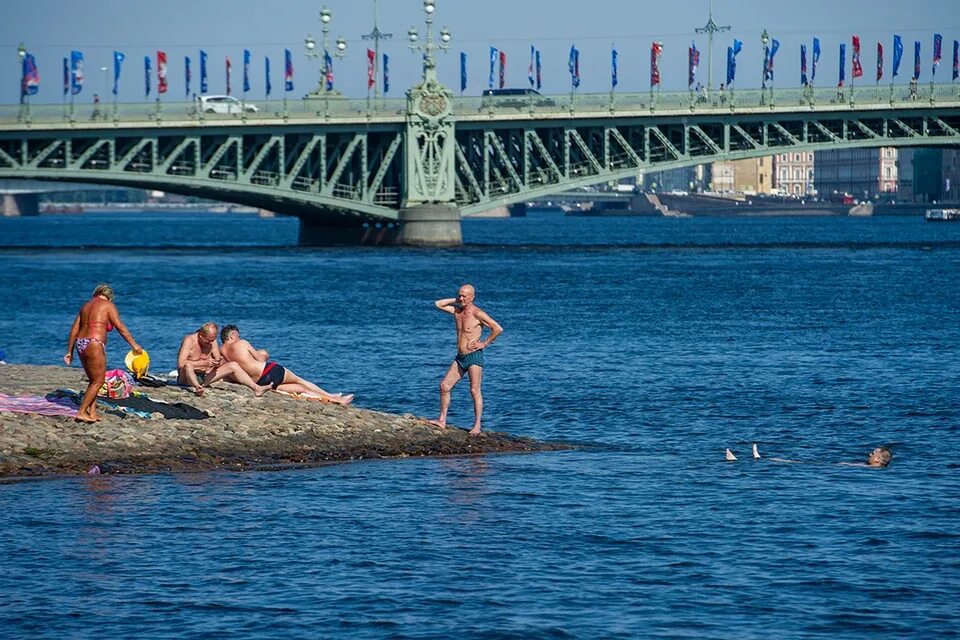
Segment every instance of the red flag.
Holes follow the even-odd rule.
[[[376,56],[375,51],[367,48],[368,68],[368,90],[374,88],[376,83],[375,74],[375,62]]]
[[[499,88],[502,89],[505,87],[506,59],[507,60],[505,51],[499,51]]]
[[[878,42],[877,45],[877,70],[876,81],[878,82],[882,79],[883,75],[883,47],[882,43]]]
[[[860,57],[860,40],[858,36],[854,35],[852,37],[852,78],[857,78],[862,77],[863,73]]]
[[[226,57],[225,67],[226,69],[226,94],[231,96],[231,76],[232,66],[230,58]]]
[[[659,59],[663,49],[662,43],[658,42],[653,42],[651,48],[650,78],[651,88],[660,84]]]
[[[156,54],[157,58],[157,73],[158,81],[157,90],[158,94],[166,93],[168,88],[167,75],[167,57],[166,52],[158,50]]]

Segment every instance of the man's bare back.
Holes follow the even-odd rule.
[[[248,341],[238,338],[238,339],[222,344],[221,352],[226,360],[236,362],[251,378],[255,380],[259,379],[261,375],[268,356],[267,352],[262,350],[259,352],[253,349],[252,345]]]

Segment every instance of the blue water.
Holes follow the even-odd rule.
[[[206,320],[236,323],[251,341],[326,389],[356,392],[360,407],[432,415],[437,411],[437,384],[455,349],[452,324],[431,305],[468,280],[477,287],[478,301],[507,331],[488,351],[484,385],[486,428],[592,445],[574,452],[481,458],[377,461],[293,471],[83,478],[0,484],[0,637],[437,637],[454,637],[939,638],[960,636],[960,357],[960,224],[928,224],[915,218],[609,219],[542,217],[464,222],[464,249],[297,249],[295,220],[215,215],[143,214],[0,219],[0,346],[10,362],[57,364],[73,314],[99,280],[113,284],[122,316],[159,371],[173,368],[178,339]],[[882,443],[893,448],[893,464],[882,470],[844,466]],[[451,419],[466,427],[472,418],[466,387],[455,389]],[[753,441],[765,455],[802,460],[798,465],[749,459]],[[110,363],[119,365],[127,346],[111,334]],[[722,461],[726,446],[741,456],[736,464]]]

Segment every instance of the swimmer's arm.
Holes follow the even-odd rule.
[[[131,334],[125,325],[121,320],[118,312],[115,306],[111,304],[111,307],[108,312],[108,315],[111,322],[120,335],[126,340],[135,354],[141,353],[142,349],[139,344],[135,341]]]
[[[75,343],[79,332],[80,320],[80,314],[78,313],[74,321],[69,334],[67,351],[64,357],[64,362],[69,366],[72,362]]]
[[[439,310],[451,314],[455,314],[457,307],[456,298],[448,298],[435,301],[435,307]]]
[[[189,343],[189,336],[183,337],[177,357],[177,366],[178,370],[183,368],[190,360],[189,356],[191,351]]]
[[[269,356],[268,351],[263,349],[255,350],[249,342],[244,340],[242,343],[242,347],[246,349],[249,355],[254,358],[257,362],[266,362]]]
[[[479,309],[476,316],[482,325],[487,327],[490,331],[486,339],[477,343],[477,348],[484,349],[490,345],[499,335],[503,333],[503,328],[485,312]]]

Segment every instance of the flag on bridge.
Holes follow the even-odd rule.
[[[75,50],[71,52],[71,95],[78,95],[82,89],[84,78],[84,71],[83,67],[84,58],[82,52]]]
[[[821,53],[821,47],[819,38],[814,37],[813,40],[811,67],[811,74],[810,79],[812,85],[815,81],[816,73]]]
[[[460,52],[460,91],[461,93],[466,90],[467,84],[467,54],[464,52]]]
[[[114,75],[112,92],[115,97],[118,93],[118,87],[122,64],[126,56],[122,52],[114,51],[113,54],[113,67]]]
[[[571,77],[572,88],[577,88],[580,84],[579,50],[573,45],[571,45],[568,61],[568,67]]]
[[[249,74],[249,70],[251,59],[251,52],[245,48],[243,51],[243,67],[242,90],[245,95],[250,89]]]
[[[158,50],[156,54],[157,56],[157,68],[158,82],[157,89],[158,95],[166,93],[168,88],[167,75],[167,57],[166,52]]]
[[[612,47],[611,52],[611,83],[612,89],[616,87],[618,83],[618,53],[615,47]]]
[[[270,60],[268,56],[265,56],[264,63],[265,61],[265,94],[268,98],[270,96],[272,89],[270,64]]]
[[[863,73],[861,61],[861,45],[859,36],[854,35],[852,38],[852,78],[854,79],[862,77]]]
[[[286,92],[292,91],[294,88],[293,77],[294,79],[294,71],[292,59],[292,52],[286,48],[284,53],[285,57],[284,79]]]
[[[727,56],[727,63],[726,84],[729,86],[735,82],[736,68],[736,57],[742,49],[742,42],[736,39],[734,39],[732,47],[728,47]]]
[[[932,73],[935,77],[936,70],[942,57],[942,35],[935,32],[934,36]]]
[[[145,97],[149,96],[151,88],[151,59],[149,55],[144,56],[144,67],[145,89]]]
[[[62,71],[63,79],[63,95],[66,96],[69,91],[70,82],[69,63],[68,58],[64,56],[63,61],[63,67]]]
[[[332,91],[334,86],[334,74],[332,58],[329,51],[324,50],[325,81],[326,91]]]
[[[688,87],[692,87],[695,81],[700,59],[700,53],[697,49],[693,41],[688,51]]]
[[[898,74],[904,51],[902,39],[900,35],[894,35],[892,68],[892,78],[895,78]]]
[[[807,49],[805,44],[801,44],[800,47],[801,76],[801,86],[808,86],[807,67]]]
[[[207,59],[207,53],[202,50],[199,51],[200,67],[200,93],[205,95],[208,91]]]
[[[491,91],[494,87],[494,82],[496,62],[498,56],[498,52],[496,48],[491,46],[489,53],[489,88]]]
[[[187,99],[189,99],[190,93],[190,88],[192,77],[191,66],[191,62],[189,56],[184,56],[185,80],[185,95]]]
[[[232,91],[231,86],[232,64],[228,55],[225,59],[225,68],[226,90],[226,95],[231,95]]]
[[[374,50],[367,48],[367,84],[368,92],[376,86],[376,77],[375,70],[376,54]]]
[[[921,45],[920,41],[915,41],[915,53],[914,72],[913,79],[918,80],[920,76],[921,72]]]
[[[25,96],[35,95],[38,91],[40,82],[40,78],[35,56],[27,52],[23,58],[22,69],[21,94],[21,103]]]
[[[773,39],[766,58],[764,72],[764,82],[768,81],[772,82],[774,78],[774,62],[775,56],[778,51],[780,44],[777,39]]]
[[[845,76],[845,59],[846,47],[844,43],[840,43],[839,48],[839,75],[838,88],[842,88],[844,86]]]
[[[532,90],[535,86],[534,67],[535,59],[535,55],[536,51],[534,45],[530,45],[530,59],[528,69],[528,81]]]
[[[654,40],[651,45],[650,79],[651,90],[655,86],[659,86],[661,81],[659,62],[663,49],[663,43]]]
[[[382,81],[383,89],[383,94],[388,94],[390,86],[389,81],[389,57],[385,52],[382,56],[383,82]]]
[[[501,50],[499,53],[499,88],[502,89],[505,87],[505,81],[507,58],[505,52]]]
[[[882,43],[878,42],[877,45],[877,59],[876,78],[877,84],[882,79],[883,75],[883,66],[884,60],[883,51],[883,47]]]
[[[537,49],[535,58],[536,58],[535,66],[536,68],[536,89],[539,91],[542,85],[541,66],[541,52]],[[954,68],[956,73],[957,66],[955,61]],[[955,44],[955,53],[956,51],[956,42]],[[955,54],[955,59],[956,61],[956,52]]]
[[[953,44],[953,57],[952,76],[952,80],[955,81],[960,77],[960,41],[955,40]]]

